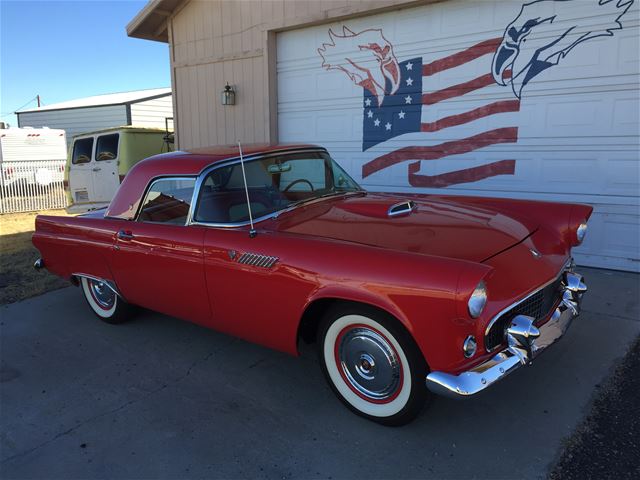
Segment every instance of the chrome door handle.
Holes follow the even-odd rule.
[[[95,168],[93,168],[92,171],[96,172],[101,171],[101,168],[97,167]]]
[[[117,237],[119,240],[128,241],[132,240],[135,236],[129,231],[121,230],[117,232]]]

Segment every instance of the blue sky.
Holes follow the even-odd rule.
[[[0,0],[0,112],[3,120],[17,127],[16,119],[12,112],[39,94],[43,103],[48,104],[99,94],[170,86],[169,54],[167,44],[126,37],[125,25],[146,5],[146,0],[96,1],[60,1]],[[28,107],[36,106],[35,100]]]

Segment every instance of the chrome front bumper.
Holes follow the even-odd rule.
[[[427,387],[434,393],[455,398],[467,397],[476,394],[502,379],[512,372],[523,366],[530,364],[532,360],[548,347],[554,343],[565,333],[571,322],[580,313],[580,304],[582,296],[587,289],[582,276],[572,272],[565,272],[563,283],[562,300],[546,323],[538,329],[534,324],[535,318],[523,315],[518,315],[514,317],[506,331],[507,347],[490,359],[468,371],[455,375],[437,371],[430,373],[426,379]]]

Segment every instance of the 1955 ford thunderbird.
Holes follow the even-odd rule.
[[[142,161],[129,172],[108,208],[76,217],[37,216],[33,242],[42,255],[36,264],[79,285],[90,308],[101,319],[114,325],[130,318],[133,304],[180,318],[296,356],[300,340],[317,343],[321,367],[333,391],[352,411],[382,424],[399,425],[414,419],[432,392],[458,398],[476,394],[526,364],[561,337],[578,312],[586,288],[583,278],[575,272],[570,249],[583,241],[592,207],[583,205],[441,195],[387,194],[365,192],[320,146],[267,146],[246,147],[243,157],[235,146],[159,155]]]

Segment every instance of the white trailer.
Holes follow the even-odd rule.
[[[64,181],[67,152],[65,130],[45,128],[16,128],[0,129],[0,213],[60,208],[66,207],[67,203],[64,191]]]

